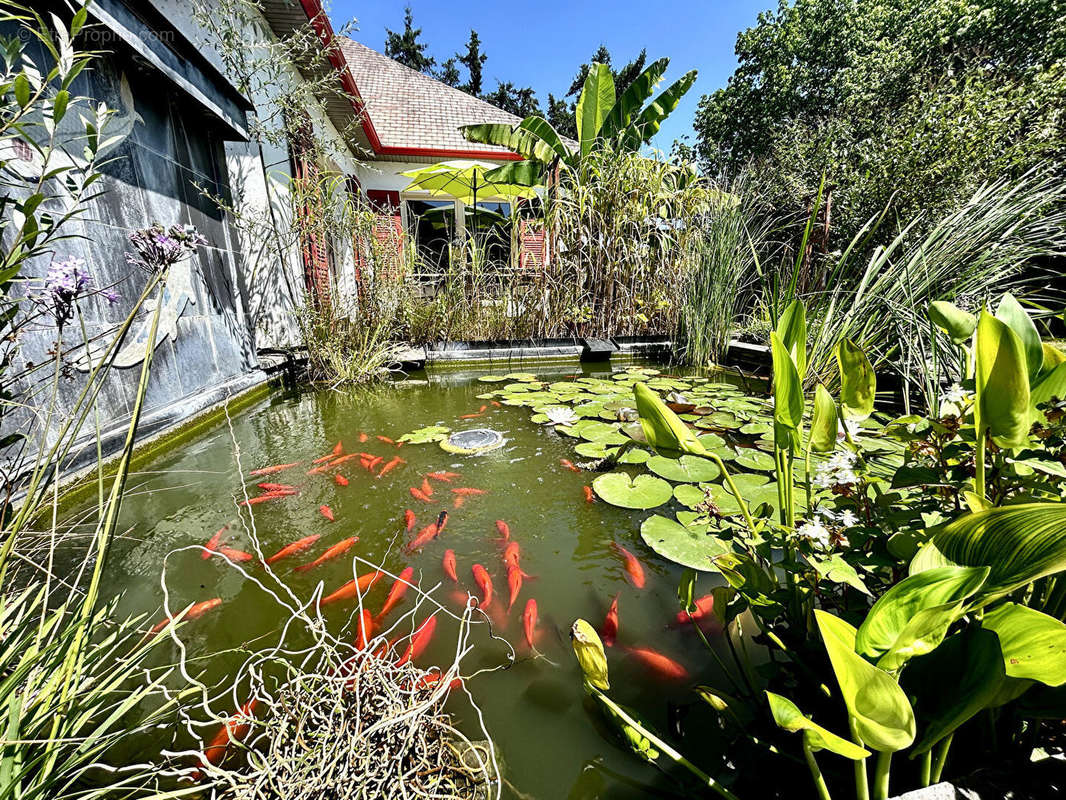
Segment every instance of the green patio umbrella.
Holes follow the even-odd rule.
[[[485,175],[498,166],[490,163],[465,161],[446,161],[401,173],[403,176],[412,178],[412,182],[403,191],[424,190],[436,195],[451,197],[475,208],[478,195],[507,198],[511,200],[518,198],[531,198],[537,196],[534,188],[486,180]]]

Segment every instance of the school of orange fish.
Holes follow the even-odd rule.
[[[507,588],[506,609],[502,595],[494,605],[494,588],[489,568],[478,562],[471,565],[471,575],[480,595],[477,606],[502,622],[511,611],[522,593],[524,581],[533,577],[521,567],[521,547],[502,518],[495,523]],[[307,476],[331,474],[337,487],[349,486],[349,479],[338,470],[358,458],[361,468],[379,478],[408,463],[397,455],[386,461],[385,457],[364,452],[345,453],[341,441],[328,454],[311,461]],[[419,485],[408,488],[412,498],[426,504],[439,504],[438,492],[452,503],[453,510],[461,508],[467,500],[488,494],[484,489],[453,485],[462,475],[448,471],[434,471],[424,475]],[[407,566],[394,581],[377,615],[364,608],[356,621],[355,647],[364,651],[388,614],[402,602],[408,589],[416,586],[413,567]],[[257,703],[254,699],[243,705],[226,721],[201,755],[205,761],[216,766],[225,757],[229,743],[247,736]],[[403,527],[410,536],[405,552],[415,553],[435,544],[447,526],[450,512],[443,510],[430,523],[416,531],[419,516],[410,508],[403,514]],[[381,646],[373,655],[380,657],[393,650],[404,638],[410,639],[397,665],[418,659],[430,644],[436,628],[436,614],[429,615],[410,636],[403,635]],[[683,665],[650,647],[624,647],[625,651],[662,679],[680,681],[689,676]],[[353,600],[366,594],[385,574],[376,570],[353,579],[321,598],[322,607]],[[225,545],[229,524],[222,526],[202,547],[203,560],[218,555],[238,563],[254,561],[255,555]],[[255,484],[261,493],[238,502],[239,506],[250,506],[299,495],[301,489],[295,484],[265,481]],[[646,586],[645,568],[637,557],[624,546],[612,541],[609,548],[619,557],[630,585],[639,590]],[[295,572],[305,573],[346,554],[360,539],[353,535],[331,545],[314,558],[294,567]],[[521,617],[524,643],[534,655],[538,636],[538,606],[535,597],[527,597]],[[268,566],[305,553],[317,545],[324,534],[314,533],[288,544],[264,560]],[[619,594],[614,595],[601,628],[603,644],[614,647],[619,634]],[[678,611],[676,624],[699,623],[713,613],[713,596],[707,595],[695,601],[695,611]],[[460,582],[457,556],[453,548],[444,549],[441,560],[442,573],[458,586]],[[181,620],[193,620],[221,606],[221,598],[214,598],[187,606]],[[261,467],[248,473],[254,479],[298,469],[303,461]],[[419,687],[430,686],[442,680],[441,671],[432,669],[420,680]],[[176,618],[166,617],[150,628],[149,636],[157,634]],[[331,506],[323,504],[318,509],[325,521],[336,521]],[[457,603],[465,606],[470,596],[459,588],[452,594]],[[592,488],[582,486],[585,503],[596,503]],[[399,448],[404,444],[381,435],[374,437],[382,443]],[[567,459],[560,459],[560,466],[576,473],[582,470]],[[486,413],[487,405],[477,412],[461,416],[462,420],[476,418]],[[369,442],[369,434],[359,433],[359,443]]]

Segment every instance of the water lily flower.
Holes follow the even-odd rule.
[[[969,403],[973,396],[964,390],[959,383],[953,383],[941,398],[941,402],[961,407]]]
[[[544,409],[544,413],[547,418],[544,424],[551,425],[562,425],[567,426],[572,425],[578,421],[579,417],[572,409],[562,406],[555,406]]]
[[[830,531],[824,526],[820,517],[816,515],[813,519],[805,523],[796,529],[797,536],[821,547],[828,548],[830,544]]]

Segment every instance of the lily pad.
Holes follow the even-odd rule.
[[[617,448],[610,448],[602,442],[594,441],[582,442],[575,446],[575,452],[579,455],[586,458],[601,459],[606,457],[610,454],[616,452]]]
[[[653,455],[644,449],[634,447],[630,449],[620,457],[618,463],[625,464],[642,464],[647,462]]]
[[[735,459],[738,466],[753,470],[770,472],[774,470],[776,465],[775,458],[771,455],[756,449],[744,449]]]
[[[764,486],[770,482],[769,476],[759,473],[739,473],[730,475],[738,490],[743,494],[747,492]]]
[[[407,443],[418,444],[437,442],[443,440],[450,433],[451,428],[443,426],[429,426],[411,432],[399,437],[399,441]]]
[[[673,494],[671,486],[667,481],[648,475],[639,475],[634,478],[623,472],[612,472],[601,475],[594,480],[592,486],[597,495],[607,503],[624,508],[639,509],[650,509],[668,502]]]
[[[701,444],[708,450],[718,450],[727,446],[726,440],[718,434],[712,433],[707,433],[697,437]]]
[[[579,435],[588,442],[600,442],[611,445],[618,445],[626,443],[628,439],[620,433],[617,425],[604,422],[592,421],[584,425],[580,428]]]
[[[767,422],[749,422],[739,429],[742,434],[759,435],[769,433],[773,430],[773,426]]]
[[[510,373],[504,376],[505,380],[524,382],[538,382],[539,380],[536,375],[530,373],[514,372],[515,373]]]
[[[641,536],[645,543],[660,555],[676,563],[701,571],[715,571],[711,559],[732,551],[731,545],[708,533],[708,525],[699,525],[685,526],[674,520],[658,515],[652,515],[641,524]]]
[[[704,502],[706,498],[706,489],[711,489],[713,493],[716,488],[708,486],[687,484],[681,484],[673,488],[673,492],[675,499],[683,505],[689,508],[694,508]]]
[[[497,383],[502,382],[509,379],[505,376],[491,375],[486,375],[478,378],[479,382],[493,383]]]
[[[695,483],[711,481],[719,475],[720,471],[717,465],[711,460],[697,456],[689,455],[683,455],[677,459],[658,456],[649,459],[646,464],[647,468],[655,474],[674,482],[683,483]]]

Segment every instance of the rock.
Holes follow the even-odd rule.
[[[946,782],[942,782],[927,787],[907,792],[892,799],[893,800],[961,800],[964,796],[959,793],[951,783]]]

